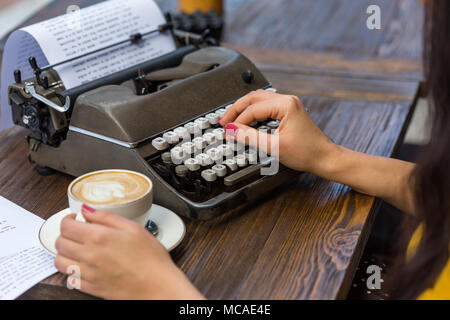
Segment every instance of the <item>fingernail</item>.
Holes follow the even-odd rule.
[[[89,206],[85,204],[82,205],[82,210],[87,211],[89,213],[94,213],[96,210]]]
[[[236,125],[232,124],[227,124],[225,127],[225,131],[226,135],[234,137],[236,137],[239,129]]]

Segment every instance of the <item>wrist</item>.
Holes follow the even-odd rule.
[[[330,180],[334,180],[333,177],[340,171],[343,164],[342,159],[344,154],[346,150],[345,148],[334,143],[329,140],[323,147],[316,162],[315,168],[310,172],[320,177]]]

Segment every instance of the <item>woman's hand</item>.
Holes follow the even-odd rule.
[[[137,223],[109,212],[88,212],[91,208],[87,207],[82,211],[87,223],[80,222],[75,220],[75,215],[70,215],[63,220],[61,226],[61,235],[56,242],[56,247],[58,254],[55,260],[55,266],[61,273],[70,273],[74,265],[79,267],[81,280],[80,285],[80,291],[96,296],[108,299],[204,299],[201,295],[172,261],[167,251],[150,233]]]
[[[266,153],[276,157],[285,165],[296,170],[310,172],[324,178],[344,184],[362,193],[378,197],[406,212],[415,213],[414,192],[414,185],[410,178],[415,167],[412,163],[355,152],[335,144],[329,140],[313,121],[298,98],[259,90],[240,99],[229,109],[220,122],[225,128],[227,139],[235,139],[240,142],[252,145],[256,145]],[[280,120],[280,126],[273,135],[258,131],[248,126],[252,122],[256,120],[263,120],[269,118]]]
[[[228,139],[235,139],[240,142],[252,145],[258,144],[259,148],[266,153],[279,158],[280,162],[294,170],[311,172],[320,175],[332,165],[334,152],[338,150],[336,145],[328,139],[324,133],[320,130],[311,118],[300,100],[295,96],[283,95],[263,90],[258,90],[247,95],[240,99],[229,109],[220,122],[225,128]],[[268,118],[280,120],[280,126],[273,135],[259,131],[247,126],[256,120],[264,120]],[[251,138],[257,136],[257,141]]]

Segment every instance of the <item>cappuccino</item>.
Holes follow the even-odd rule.
[[[85,176],[75,182],[70,190],[72,194],[77,200],[87,204],[98,205],[102,206],[119,205],[129,203],[139,199],[146,195],[151,187],[149,181],[140,175],[126,171],[106,171],[102,172],[96,172]]]

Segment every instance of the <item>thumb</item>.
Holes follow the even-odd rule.
[[[116,229],[125,229],[128,224],[131,222],[127,219],[111,212],[103,211],[97,211],[87,205],[83,204],[82,209],[82,213],[87,222],[95,224],[102,225]]]
[[[269,155],[275,156],[274,153],[278,154],[278,133],[274,134],[267,133],[267,132],[255,129],[244,124],[238,123],[232,123],[225,126],[225,132],[227,140],[234,140],[240,143],[248,145],[257,148],[265,153]]]

